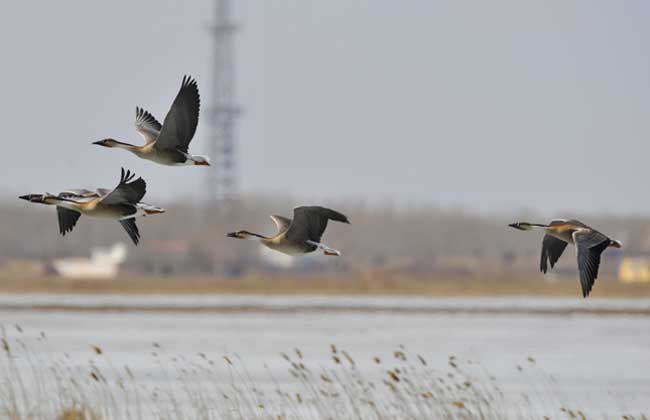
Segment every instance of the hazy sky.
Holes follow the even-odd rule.
[[[279,1],[236,1],[236,15],[243,28],[237,39],[237,92],[245,112],[239,127],[241,183],[244,193],[286,192],[301,201],[346,198],[375,201],[418,202],[460,205],[483,211],[526,208],[550,213],[564,210],[650,213],[650,2],[630,1],[370,1]],[[148,201],[166,200],[177,194],[195,198],[202,187],[205,168],[170,168],[139,160],[125,151],[102,149],[89,143],[105,137],[141,142],[133,128],[134,107],[144,106],[162,121],[185,73],[197,76],[204,106],[211,98],[211,41],[207,28],[213,14],[213,1],[78,1],[4,2],[0,8],[2,155],[0,192],[6,196],[87,186],[115,186],[122,164],[148,180]],[[207,120],[204,107],[191,152],[206,152]]]

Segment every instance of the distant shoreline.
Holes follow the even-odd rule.
[[[413,308],[392,308],[343,307],[313,306],[279,307],[271,308],[251,306],[224,306],[220,307],[198,306],[194,307],[170,306],[145,307],[133,306],[109,306],[105,305],[93,307],[68,305],[0,305],[0,311],[15,312],[80,312],[103,313],[175,313],[198,314],[316,314],[347,314],[351,313],[366,314],[421,315],[502,315],[557,316],[591,315],[604,316],[650,316],[650,309],[593,309],[589,308],[551,309],[523,308],[512,308],[494,309],[490,308],[462,309],[443,308],[439,309]]]
[[[548,282],[549,277],[534,274],[529,277],[488,275],[481,277],[430,275],[382,275],[298,276],[264,275],[260,274],[237,278],[207,277],[162,277],[120,276],[114,279],[73,279],[49,276],[35,277],[0,277],[0,293],[58,293],[148,295],[152,294],[179,295],[193,294],[224,295],[234,294],[334,296],[406,296],[458,298],[479,297],[508,297],[525,296],[582,298],[578,277],[558,277]],[[650,283],[625,284],[612,279],[603,278],[597,280],[589,300],[596,298],[650,298]]]
[[[455,298],[451,297],[422,297],[402,295],[389,296],[369,295],[275,295],[253,294],[109,294],[45,293],[0,293],[0,312],[52,312],[147,313],[236,314],[379,314],[402,315],[473,315],[478,314],[560,316],[587,315],[610,316],[650,316],[650,299],[600,298],[591,299],[529,296]]]

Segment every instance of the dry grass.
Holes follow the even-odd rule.
[[[57,420],[95,420],[99,418],[88,409],[84,408],[70,407],[72,408],[64,408],[62,412],[58,415]]]
[[[143,277],[123,276],[110,280],[78,280],[56,277],[0,278],[0,292],[11,293],[41,292],[50,293],[68,293],[187,294],[191,293],[292,295],[297,294],[341,295],[406,295],[450,297],[519,296],[578,297],[582,295],[577,277],[558,278],[556,282],[549,282],[539,275],[528,278],[501,276],[497,277],[409,276],[405,275],[385,276],[330,276],[326,277],[310,276],[299,277],[250,275],[241,278],[191,277]],[[598,279],[591,297],[629,298],[650,297],[650,284],[624,284],[608,278]]]
[[[297,348],[281,355],[289,377],[280,382],[273,376],[284,373],[269,369],[269,380],[262,384],[255,383],[247,372],[245,364],[237,355],[173,355],[156,343],[152,344],[150,356],[158,365],[157,382],[138,375],[130,366],[116,366],[99,346],[89,347],[86,360],[72,360],[65,355],[52,359],[39,355],[38,346],[48,348],[50,344],[44,334],[34,339],[16,326],[11,338],[3,328],[0,362],[0,417],[15,420],[59,419],[66,420],[140,419],[321,419],[344,420],[396,419],[491,420],[526,419],[587,419],[590,413],[566,404],[552,380],[539,367],[532,356],[515,366],[533,391],[522,395],[507,395],[480,362],[449,356],[444,358],[446,367],[433,367],[432,361],[399,346],[390,353],[367,360],[357,360],[348,352],[333,345],[329,350],[329,362],[319,366],[309,362],[309,357]],[[616,418],[648,420],[644,414],[622,412]]]

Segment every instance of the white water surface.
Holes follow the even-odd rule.
[[[310,367],[331,366],[330,343],[347,350],[357,360],[360,369],[371,375],[378,369],[371,361],[374,356],[390,361],[394,350],[403,345],[409,352],[423,355],[434,367],[445,368],[450,355],[480,362],[509,396],[540,391],[530,390],[530,378],[516,368],[532,356],[536,361],[536,371],[557,382],[552,389],[536,379],[536,386],[552,400],[586,408],[595,415],[650,412],[650,316],[580,314],[546,315],[471,313],[456,312],[428,314],[421,313],[338,311],[337,306],[361,306],[387,308],[419,307],[430,308],[525,307],[564,308],[585,305],[603,308],[648,308],[649,300],[515,299],[439,299],[335,297],[179,296],[2,295],[0,299],[0,321],[10,337],[23,337],[27,341],[45,332],[47,345],[30,344],[30,350],[41,360],[53,360],[65,355],[68,365],[83,367],[96,356],[90,346],[100,346],[115,367],[129,366],[140,382],[148,383],[152,387],[169,384],[168,373],[163,374],[152,350],[170,357],[198,358],[199,352],[221,362],[224,355],[241,359],[253,381],[261,387],[270,386],[270,373],[282,386],[291,387],[293,382],[281,355],[299,347]],[[251,305],[278,307],[314,305],[334,308],[310,312],[237,311],[221,312],[165,312],[163,308],[176,305],[188,306]],[[42,304],[93,305],[160,306],[161,311],[47,311],[26,309],[36,302]],[[25,304],[25,310],[5,310],[2,305]],[[224,363],[224,385],[228,382],[227,368]],[[23,332],[17,333],[15,325],[19,325]]]

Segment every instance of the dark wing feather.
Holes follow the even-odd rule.
[[[287,232],[287,238],[302,241],[310,240],[316,242],[320,242],[322,236],[327,226],[329,220],[345,223],[350,223],[346,216],[333,210],[317,206],[310,206],[308,207],[298,207],[294,209],[294,216],[293,221]]]
[[[120,181],[116,188],[104,197],[100,202],[105,205],[129,204],[134,205],[140,202],[146,193],[146,183],[141,177],[133,181],[134,175],[130,171],[126,171],[122,168]]]
[[[178,150],[187,153],[189,144],[195,133],[198,123],[200,104],[200,99],[197,82],[189,76],[185,76],[178,94],[164,120],[163,125],[155,145],[156,149],[167,149]]]
[[[62,207],[56,206],[57,211],[60,234],[64,236],[68,233],[72,231],[82,213]]]
[[[544,237],[542,247],[540,265],[540,269],[543,273],[547,273],[548,269],[548,264],[550,261],[550,266],[552,269],[561,256],[567,245],[567,243],[561,240],[550,235],[546,234]]]
[[[118,220],[136,246],[138,245],[140,238],[140,234],[134,218],[130,218],[126,219]]]
[[[602,253],[610,244],[610,239],[601,233],[596,231],[591,231],[587,232],[577,232],[573,234],[577,250],[577,259],[583,297],[587,297],[589,294],[597,277]]]

